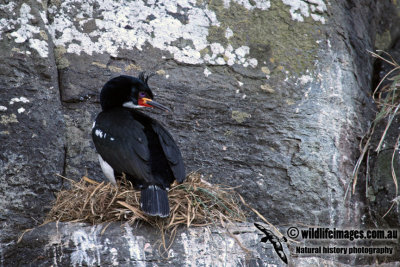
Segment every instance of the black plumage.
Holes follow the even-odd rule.
[[[134,186],[141,189],[141,207],[143,211],[152,216],[168,217],[169,209],[167,191],[171,183],[176,179],[180,184],[185,178],[185,170],[182,157],[179,149],[169,132],[156,120],[137,110],[142,107],[154,107],[165,110],[169,109],[152,100],[153,95],[147,83],[149,77],[141,73],[138,78],[123,75],[112,79],[105,84],[100,95],[100,100],[103,111],[96,118],[92,131],[92,136],[96,149],[100,156],[100,162],[104,173],[111,181],[124,173]]]

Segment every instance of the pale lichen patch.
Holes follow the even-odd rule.
[[[2,19],[0,23],[0,36],[5,27],[13,30],[9,36],[14,37],[14,42],[19,43],[23,43],[27,41],[30,47],[38,52],[41,57],[48,57],[48,52],[47,35],[38,27],[31,24],[30,21],[36,18],[31,14],[31,8],[27,3],[23,3],[20,8],[19,13],[19,17],[15,20],[11,19],[7,20]],[[38,34],[45,40],[35,39],[34,35]],[[44,38],[43,32],[46,36],[46,38]]]
[[[91,64],[104,69],[107,68],[107,65],[103,63],[97,62],[92,62]]]
[[[165,75],[166,74],[165,70],[161,69],[159,70],[158,71],[157,69],[156,74],[161,75]]]
[[[292,99],[287,99],[285,100],[286,104],[290,106],[295,104],[295,101]]]
[[[301,85],[304,85],[310,82],[313,82],[314,78],[309,75],[303,75],[297,80],[299,80]]]
[[[204,75],[207,77],[211,74],[213,73],[207,68],[205,68],[204,71]]]
[[[66,68],[70,66],[70,63],[67,58],[64,57],[64,55],[66,52],[66,50],[64,46],[56,46],[54,50],[56,63],[58,69],[61,69],[59,70]]]
[[[119,67],[113,66],[108,66],[108,69],[113,72],[118,73],[119,73],[123,70]]]
[[[17,102],[28,103],[30,102],[29,99],[28,99],[25,97],[22,96],[18,98],[12,98],[9,103],[11,105],[12,105]]]
[[[224,7],[228,9],[231,3],[231,2],[235,2],[237,4],[241,5],[245,8],[249,10],[252,10],[256,8],[263,10],[266,10],[270,8],[270,4],[271,5],[269,0],[257,0],[253,1],[245,0],[224,0]]]
[[[246,119],[251,118],[251,114],[248,113],[235,110],[233,110],[231,114],[232,119],[233,119],[239,123],[243,123]]]
[[[228,39],[232,37],[234,35],[232,30],[228,27],[227,28],[225,33],[225,37]]]
[[[275,90],[268,84],[264,84],[260,86],[263,91],[270,93],[275,93]]]
[[[267,75],[269,75],[271,73],[268,67],[267,66],[263,66],[261,69],[261,71]]]
[[[136,70],[142,70],[142,69],[141,67],[136,65],[132,63],[126,66],[125,67],[125,71]]]
[[[5,125],[11,123],[18,123],[17,116],[14,114],[10,114],[12,115],[1,115],[0,124],[1,124]]]
[[[323,25],[325,23],[325,19],[321,14],[327,10],[327,8],[323,0],[282,0],[282,2],[286,5],[290,6],[290,12],[292,19],[301,22],[303,22],[305,17],[311,17],[311,18],[316,21],[320,21]]]
[[[103,1],[98,3],[101,14],[94,20],[95,26],[91,28],[89,33],[83,30],[86,21],[93,16],[93,7],[88,4],[82,4],[78,7],[73,0],[62,1],[59,7],[49,6],[49,13],[54,14],[54,22],[48,27],[56,45],[66,46],[66,52],[79,54],[83,52],[90,55],[94,53],[108,53],[113,56],[117,56],[119,49],[135,49],[142,50],[145,43],[161,50],[170,52],[176,61],[191,64],[200,64],[207,63],[215,65],[227,65],[240,64],[253,67],[257,66],[257,60],[248,58],[248,52],[245,58],[237,58],[234,52],[235,48],[224,47],[221,43],[210,43],[207,39],[210,27],[221,27],[215,12],[209,9],[207,5],[201,5],[193,0],[182,0],[176,3],[164,0],[146,2],[142,1],[126,2],[117,3],[112,1]],[[235,1],[251,10],[256,9],[266,10],[270,5],[269,1],[244,1]],[[80,28],[71,19],[71,12],[77,12],[76,16],[79,20]],[[225,35],[229,38],[233,35],[233,31],[227,27]],[[184,45],[178,47],[175,42],[181,40],[185,40]],[[173,14],[178,13],[187,20],[181,20]],[[213,53],[209,54],[202,53],[208,48]],[[131,18],[135,18],[135,23],[131,23]]]

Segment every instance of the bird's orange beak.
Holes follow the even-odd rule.
[[[138,103],[140,106],[149,107],[157,108],[164,111],[169,112],[171,112],[171,110],[167,107],[149,98],[139,98]]]

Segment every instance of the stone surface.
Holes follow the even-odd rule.
[[[101,181],[102,177],[90,135],[93,119],[100,110],[98,94],[102,85],[110,78],[120,74],[136,75],[141,69],[157,73],[149,82],[158,101],[172,108],[174,112],[170,115],[149,111],[151,115],[162,121],[174,136],[182,150],[188,172],[199,171],[210,182],[236,186],[247,202],[275,224],[286,225],[297,223],[327,227],[365,227],[363,218],[366,199],[359,193],[344,200],[345,191],[351,180],[353,167],[358,157],[358,143],[374,114],[370,94],[372,86],[373,59],[366,51],[385,43],[385,36],[395,37],[398,17],[391,1],[354,0],[350,1],[303,0],[209,1],[182,0],[177,3],[169,1],[53,1],[16,1],[0,4],[0,90],[0,152],[0,191],[4,193],[0,203],[0,266],[11,264],[29,265],[34,260],[31,254],[44,256],[36,259],[38,264],[84,263],[90,265],[99,264],[99,260],[112,264],[114,254],[120,264],[131,263],[116,226],[112,228],[107,241],[96,232],[97,227],[69,224],[60,226],[61,235],[56,235],[57,227],[53,224],[27,234],[21,244],[15,246],[16,238],[24,228],[31,228],[40,223],[55,192],[64,184],[55,172],[77,180],[84,174]],[[103,253],[73,256],[83,242],[73,244],[68,234],[83,233],[89,238],[99,238]],[[190,251],[206,251],[207,243],[192,241]],[[233,246],[238,253],[228,259],[239,265],[244,265],[239,247]],[[314,258],[302,259],[298,262],[325,264],[325,260]],[[139,243],[155,237],[145,230]],[[332,254],[328,259],[331,265],[341,257]],[[260,256],[254,265],[266,265],[266,261]],[[186,261],[183,255],[178,254],[174,263]],[[16,252],[26,251],[28,257],[20,259]],[[352,264],[358,259],[340,259],[343,263]],[[113,247],[126,252],[116,255]],[[218,238],[217,230],[211,230],[213,238]],[[133,253],[142,253],[140,249],[132,249]],[[391,10],[391,18],[383,17]]]
[[[37,8],[32,9],[25,4],[13,13],[6,10],[17,4],[11,3],[5,8],[2,4],[0,10],[0,28],[2,33],[0,37],[0,104],[1,108],[0,115],[0,237],[0,251],[9,245],[15,243],[16,236],[24,229],[40,224],[43,214],[49,210],[49,201],[60,188],[61,184],[55,173],[61,173],[63,169],[65,140],[64,133],[65,125],[62,114],[58,83],[58,78],[51,46],[51,39],[44,42],[50,45],[45,49],[39,45],[44,37],[39,34],[45,32],[45,24],[41,19],[37,19],[29,28],[25,21],[40,17]],[[8,21],[4,28],[4,21]],[[35,49],[31,50],[32,45]]]
[[[5,254],[4,266],[23,266],[27,265],[42,266],[147,266],[252,266],[265,266],[270,263],[279,266],[285,266],[275,253],[271,244],[263,244],[259,242],[262,236],[257,229],[249,224],[238,225],[230,229],[231,235],[224,229],[212,227],[186,229],[178,231],[176,238],[168,254],[161,256],[159,251],[160,247],[160,233],[155,229],[145,225],[137,225],[133,226],[117,223],[108,226],[102,225],[91,226],[80,223],[53,223],[41,227],[25,234],[22,240],[10,254]],[[246,253],[245,248],[251,252]]]

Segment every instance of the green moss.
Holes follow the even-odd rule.
[[[302,22],[293,21],[289,12],[289,7],[285,5],[280,1],[271,1],[271,8],[265,11],[258,9],[249,10],[238,4],[231,2],[229,8],[223,7],[223,1],[218,0],[209,2],[209,8],[215,11],[218,19],[221,23],[220,27],[211,27],[208,42],[218,42],[222,44],[230,44],[235,48],[245,45],[250,46],[250,57],[254,57],[260,62],[267,62],[270,64],[271,74],[279,74],[283,72],[276,67],[281,66],[286,70],[297,73],[302,73],[307,69],[312,71],[316,57],[318,45],[315,41],[321,38],[320,28],[324,26],[319,22],[315,22],[311,17],[307,18]],[[228,26],[235,33],[228,41],[225,37],[225,31]]]
[[[395,184],[393,180],[391,164],[392,161],[393,149],[383,151],[377,156],[377,160],[373,172],[373,179],[370,180],[373,186],[374,192],[378,192],[385,189],[388,193],[388,197],[391,198],[395,197]],[[396,153],[395,158],[393,162],[394,164],[394,168],[397,179],[397,183],[399,183],[400,172],[399,157]]]
[[[66,50],[64,46],[58,46],[54,49],[56,64],[58,69],[62,69],[66,68],[70,66],[70,62],[64,57],[64,55],[66,52]]]
[[[390,47],[391,42],[391,38],[389,29],[381,34],[377,34],[376,36],[375,45],[376,49],[381,50],[385,50]]]
[[[202,57],[210,52],[211,51],[207,48],[205,48],[201,50],[200,53]]]
[[[208,28],[209,33],[206,39],[211,43],[212,43],[216,42],[221,44],[225,47],[228,43],[228,41],[225,36],[226,26],[225,28],[223,27],[212,26]]]
[[[242,123],[247,119],[251,117],[251,114],[247,114],[249,113],[233,110],[231,115],[232,119],[233,119],[239,123]]]

